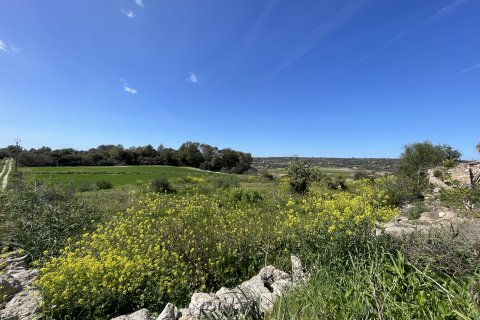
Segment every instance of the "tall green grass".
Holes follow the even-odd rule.
[[[310,282],[288,293],[277,302],[274,312],[267,318],[272,320],[325,319],[461,319],[479,319],[480,315],[478,307],[474,301],[470,292],[479,276],[475,275],[459,278],[453,278],[445,275],[441,276],[427,269],[420,269],[405,259],[403,255],[390,253],[380,248],[372,251],[367,259],[358,259],[352,256],[346,265],[341,268],[323,263],[317,264],[312,271]]]

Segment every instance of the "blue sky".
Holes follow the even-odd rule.
[[[0,0],[0,146],[12,145],[15,138],[20,138],[24,147],[70,147],[85,149],[102,144],[145,145],[177,147],[187,139],[249,152],[256,156],[280,156],[397,157],[405,144],[424,140],[451,145],[463,152],[465,160],[479,158],[474,146],[479,142],[480,94],[480,0],[227,0],[84,0],[14,1]]]

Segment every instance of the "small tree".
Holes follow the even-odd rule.
[[[290,164],[287,170],[289,177],[289,183],[292,190],[297,193],[303,193],[307,191],[311,180],[311,173],[304,159],[295,158]]]
[[[414,193],[421,193],[427,186],[427,173],[428,169],[441,165],[445,161],[458,161],[461,155],[460,152],[447,145],[434,145],[428,141],[420,143],[415,143],[404,146],[404,150],[397,165],[396,172],[399,177],[405,180]]]

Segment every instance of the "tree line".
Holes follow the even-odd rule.
[[[121,145],[101,145],[87,151],[68,148],[54,150],[48,147],[34,148],[27,150],[13,145],[0,149],[0,159],[17,155],[19,165],[33,167],[60,166],[104,166],[127,165],[163,165],[192,167],[207,170],[234,173],[243,173],[251,168],[252,160],[251,154],[238,151],[228,148],[222,149],[206,144],[188,141],[182,144],[178,149],[167,148],[162,145],[155,149],[152,145],[125,148]]]

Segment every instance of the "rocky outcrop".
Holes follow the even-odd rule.
[[[467,187],[480,182],[480,162],[468,162],[466,163],[458,163],[455,167],[451,168],[438,168],[430,169],[428,172],[429,183],[435,187],[443,189],[448,189],[452,185],[458,185],[463,187]],[[441,176],[434,174],[439,171],[442,173]]]
[[[258,274],[234,288],[229,288],[223,287],[214,293],[197,292],[192,295],[191,300],[187,308],[183,309],[177,309],[172,303],[168,303],[156,320],[193,320],[204,319],[210,317],[216,318],[227,315],[230,318],[234,319],[239,315],[244,315],[250,312],[264,313],[272,310],[275,300],[282,296],[287,289],[301,284],[308,279],[308,275],[303,271],[302,263],[298,257],[292,255],[292,274],[279,270],[272,266],[263,267]],[[141,310],[147,310],[145,308],[130,315],[118,317],[112,320],[146,320],[151,315]],[[144,312],[142,318],[130,318],[141,311]]]
[[[32,320],[38,318],[38,313],[41,296],[40,292],[32,285],[38,276],[38,269],[27,269],[29,260],[29,256],[21,250],[11,250],[6,252],[0,256],[0,266],[2,266],[0,281],[0,319],[11,320]],[[5,248],[7,245],[1,245],[0,248]]]

